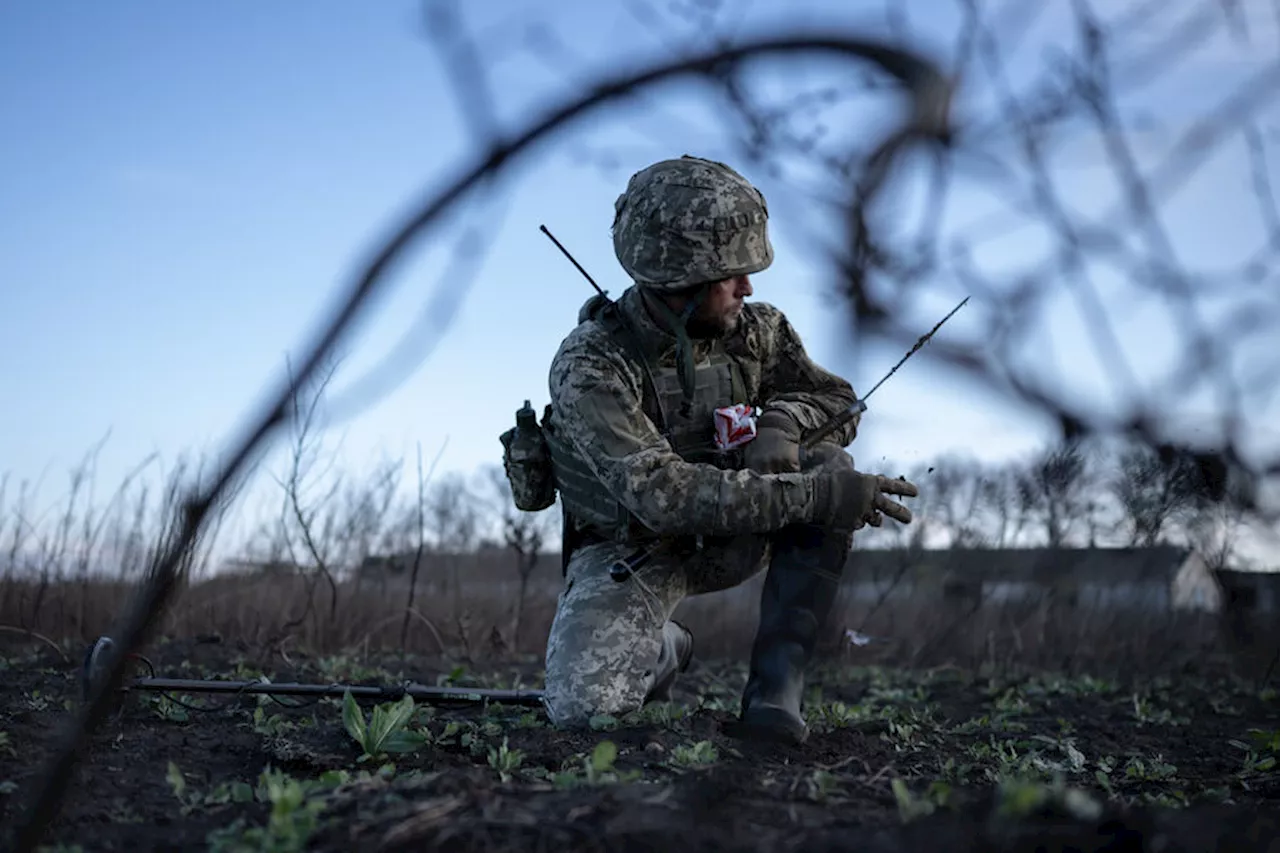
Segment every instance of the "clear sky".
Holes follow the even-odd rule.
[[[0,376],[0,468],[16,479],[44,480],[41,507],[58,505],[70,466],[110,432],[98,466],[101,492],[155,450],[170,464],[182,452],[220,451],[234,437],[373,248],[420,199],[473,163],[475,140],[417,2],[337,3],[27,2],[0,5],[0,258],[0,335],[7,355]],[[412,461],[417,444],[447,472],[500,461],[499,436],[525,398],[545,404],[547,364],[591,289],[537,229],[544,222],[613,296],[626,286],[608,236],[613,201],[631,173],[657,159],[689,153],[727,160],[759,184],[770,200],[777,262],[754,280],[757,298],[780,306],[805,337],[811,356],[865,390],[900,357],[900,347],[856,347],[840,306],[825,295],[829,274],[807,239],[831,225],[792,184],[751,170],[705,88],[668,85],[610,110],[539,147],[486,204],[475,204],[395,270],[393,292],[364,322],[334,383],[339,392],[412,334],[413,352],[392,389],[332,429],[342,465],[356,472],[387,454]],[[793,2],[784,16],[775,4],[731,2],[712,28],[640,2],[528,4],[505,0],[466,3],[463,28],[475,38],[499,125],[511,129],[601,71],[618,71],[707,41],[713,31],[742,36],[806,25],[887,32],[881,4],[850,15],[844,2]],[[853,453],[868,468],[884,456],[906,464],[953,451],[995,460],[1036,448],[1050,435],[1048,421],[993,398],[921,354],[876,394]],[[1276,55],[1276,23],[1266,3],[1243,3],[1251,28],[1247,47],[1228,40],[1224,20],[1193,57],[1146,84],[1126,111],[1155,118],[1137,140],[1138,155],[1154,166],[1190,118]],[[1206,165],[1169,203],[1165,224],[1188,265],[1234,263],[1263,239],[1241,144]],[[997,181],[970,177],[950,197],[955,224],[1003,210],[996,232],[975,254],[991,271],[1011,271],[1052,254],[1045,230],[1002,203]],[[1088,329],[1069,301],[1044,311],[1029,358],[1041,359],[1078,393],[1105,402],[1109,367],[1090,354]],[[1180,342],[1156,307],[1127,293],[1120,275],[1096,270],[1095,282],[1117,306],[1126,351],[1146,378],[1177,354]],[[1055,160],[1064,191],[1082,216],[1114,208],[1119,184],[1105,167],[1096,137],[1080,136]],[[914,2],[903,6],[910,31],[945,57],[952,53],[961,4]],[[1013,68],[1039,68],[1051,42],[1071,39],[1065,2],[1036,19]],[[848,66],[770,62],[756,78],[773,95],[820,84]],[[480,228],[485,254],[475,274],[444,273],[461,226]],[[964,293],[950,283],[910,312],[922,333]],[[451,323],[441,331],[414,325],[425,302],[453,293]],[[990,81],[977,73],[961,109],[988,102]],[[980,318],[959,313],[941,335],[973,336]],[[855,114],[877,129],[893,103],[885,97]],[[1189,16],[1198,4],[1172,4],[1166,27]],[[989,156],[1010,163],[1015,153],[993,142]],[[1126,4],[1107,2],[1098,11],[1111,15]]]

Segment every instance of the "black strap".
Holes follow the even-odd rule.
[[[693,345],[687,330],[687,322],[697,308],[707,296],[709,284],[704,283],[685,306],[682,312],[678,315],[660,298],[654,299],[651,304],[664,318],[671,331],[676,337],[676,351],[677,373],[683,396],[682,413],[688,416],[694,394],[695,370],[693,355]]]
[[[753,402],[747,399],[745,380],[739,359],[725,346],[724,342],[717,340],[716,345],[718,354],[723,355],[729,362],[731,389],[733,403],[751,404]]]
[[[621,337],[641,366],[643,377],[643,384],[647,386],[647,393],[642,395],[642,407],[646,401],[652,401],[653,406],[648,412],[662,434],[667,436],[669,421],[653,376],[649,357],[634,327],[616,302],[611,302],[600,315],[611,332],[623,331]]]

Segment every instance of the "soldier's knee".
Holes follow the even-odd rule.
[[[543,702],[549,721],[555,728],[567,730],[589,729],[593,718],[603,715],[619,716],[631,709],[611,700],[609,696],[603,692],[590,690],[564,693],[548,690]]]
[[[602,673],[600,678],[586,678],[574,673],[556,673],[554,668],[548,672],[543,704],[553,726],[564,729],[588,729],[592,719],[601,715],[620,716],[639,707],[643,700],[643,686],[632,682],[624,673]]]
[[[555,728],[563,730],[579,730],[589,728],[591,716],[590,710],[585,706],[575,702],[548,698],[544,700],[544,705],[550,724]]]

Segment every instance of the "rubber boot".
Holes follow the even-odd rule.
[[[694,649],[693,635],[686,627],[673,620],[668,620],[663,626],[662,644],[657,662],[654,683],[644,700],[645,704],[656,701],[669,701],[671,697],[671,690],[678,674],[686,671],[690,664]]]
[[[803,743],[809,732],[800,710],[806,670],[834,602],[852,538],[813,525],[795,525],[780,531],[762,591],[759,625],[751,656],[750,672],[743,696],[741,716],[745,737],[789,744]]]

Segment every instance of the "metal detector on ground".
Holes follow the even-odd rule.
[[[307,683],[166,678],[157,676],[154,665],[143,655],[131,655],[146,667],[151,675],[125,680],[120,689],[122,694],[132,691],[160,693],[206,693],[237,696],[248,695],[311,697],[317,699],[328,697],[341,697],[348,692],[357,700],[397,701],[406,695],[426,704],[466,705],[490,702],[520,706],[543,707],[544,691],[535,689],[512,690],[430,686],[409,682],[397,685],[360,685]],[[80,675],[81,701],[87,701],[94,688],[105,675],[118,648],[110,637],[101,635],[86,652]]]

